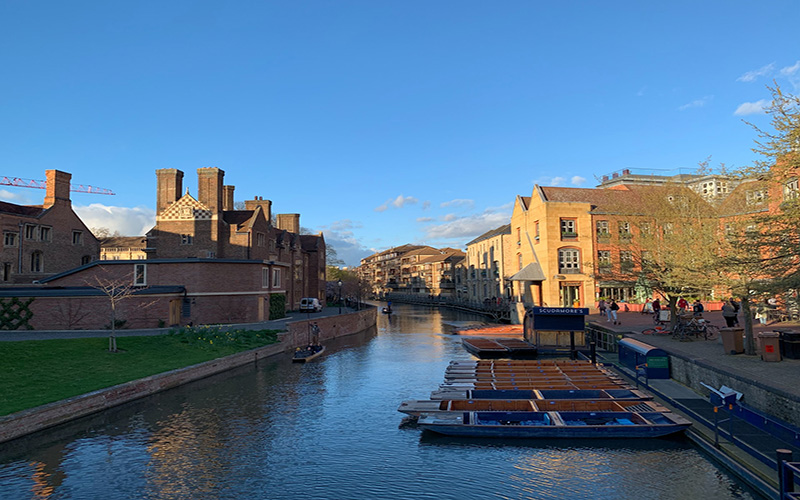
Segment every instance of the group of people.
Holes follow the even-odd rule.
[[[600,314],[607,317],[607,322],[613,322],[614,325],[621,324],[619,320],[617,311],[620,309],[619,304],[612,298],[609,304],[602,297],[598,303],[598,307]]]

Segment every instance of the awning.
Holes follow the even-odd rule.
[[[546,278],[539,264],[537,263],[531,263],[515,274],[509,278],[514,281],[545,281]]]

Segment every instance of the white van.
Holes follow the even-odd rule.
[[[299,310],[302,312],[318,312],[322,311],[323,307],[322,306],[317,298],[301,298]]]

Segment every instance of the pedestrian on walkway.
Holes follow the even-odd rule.
[[[598,303],[598,309],[601,316],[605,316],[606,312],[607,304],[604,298],[601,298]]]
[[[609,312],[609,320],[610,322],[613,318],[613,324],[617,325],[618,324],[619,324],[617,313],[618,309],[619,311],[619,306],[613,298],[608,308]]]
[[[736,320],[736,311],[731,298],[731,300],[725,302],[722,307],[722,316],[726,322],[726,326],[730,328],[735,326]]]
[[[654,321],[659,321],[660,318],[659,318],[661,307],[660,301],[657,297],[652,303],[652,308],[654,316]]]
[[[689,306],[688,302],[685,298],[681,297],[680,297],[677,303],[678,311],[679,315],[685,314]]]
[[[699,299],[696,299],[692,306],[693,312],[693,316],[698,317],[702,317],[702,313],[704,312],[704,307],[702,303],[701,303]]]

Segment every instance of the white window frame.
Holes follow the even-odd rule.
[[[133,286],[147,286],[147,264],[134,264],[133,279]]]
[[[563,248],[558,250],[559,269],[559,273],[568,274],[581,274],[580,255],[580,249],[574,248]]]
[[[273,268],[272,273],[272,279],[273,289],[280,289],[282,288],[281,277],[281,269],[279,268]]]

